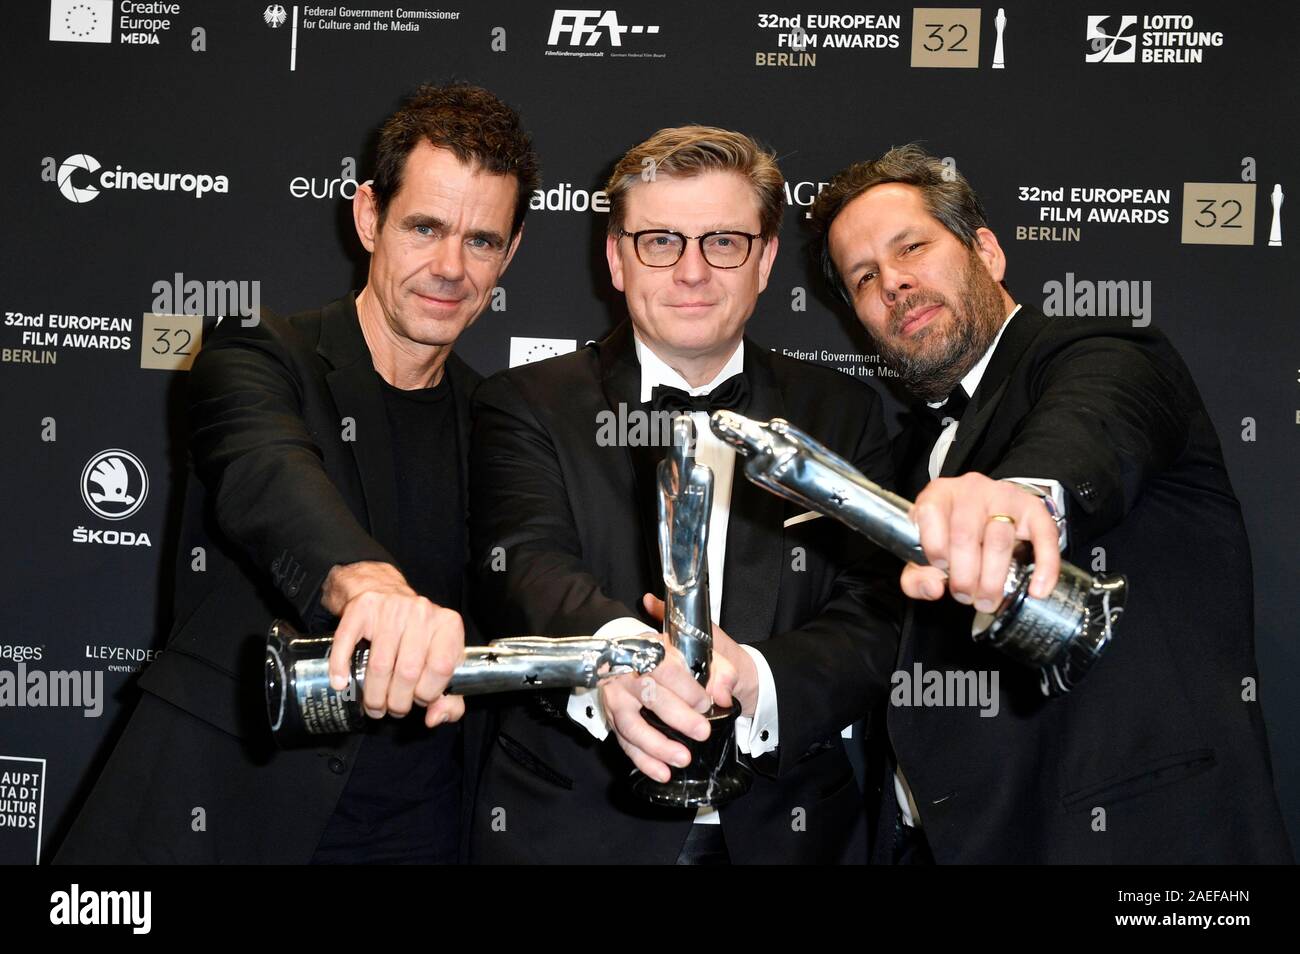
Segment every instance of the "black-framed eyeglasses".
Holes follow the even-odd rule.
[[[733,269],[743,266],[749,258],[754,240],[759,239],[760,235],[728,230],[711,231],[698,236],[688,236],[676,231],[661,229],[650,229],[632,232],[620,229],[620,237],[632,237],[637,258],[644,265],[657,268],[670,267],[676,264],[684,254],[688,241],[699,240],[702,255],[710,266],[721,269]]]

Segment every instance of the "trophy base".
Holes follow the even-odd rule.
[[[653,712],[642,710],[643,718],[664,735],[685,745],[692,754],[692,762],[684,768],[670,766],[671,776],[669,782],[659,782],[638,771],[632,772],[631,789],[635,794],[656,805],[675,807],[721,806],[746,793],[752,785],[752,772],[738,761],[734,728],[742,707],[737,703],[727,710],[714,705],[705,715],[710,724],[710,737],[702,742],[688,737],[667,726]]]
[[[337,692],[330,687],[328,665],[332,638],[307,636],[299,633],[284,620],[276,620],[271,626],[265,646],[264,679],[265,700],[272,737],[280,748],[287,749],[315,744],[320,736],[359,731],[366,723],[358,697],[364,682],[365,661],[368,657],[368,645],[364,641],[355,652],[352,667],[352,682],[348,690]]]
[[[1123,612],[1127,591],[1127,579],[1121,574],[1095,576],[1085,596],[1085,611],[1079,631],[1073,639],[1069,640],[1058,657],[1040,671],[1040,688],[1045,696],[1056,697],[1066,694],[1074,689],[1100,657],[1113,638],[1113,626]]]
[[[1119,574],[1093,577],[1067,564],[1062,564],[1060,577],[1051,595],[1044,600],[1030,599],[1027,592],[1033,565],[1025,563],[1011,570],[1006,588],[1007,594],[988,627],[973,635],[977,642],[987,642],[1012,657],[1039,670],[1041,692],[1049,698],[1065,695],[1074,689],[1100,657],[1113,638],[1113,627],[1123,611],[1127,593],[1127,579]]]

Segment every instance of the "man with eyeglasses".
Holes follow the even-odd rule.
[[[592,692],[560,693],[544,713],[524,702],[502,709],[497,743],[488,755],[471,826],[471,860],[489,863],[819,863],[864,860],[863,809],[841,732],[885,695],[897,645],[897,564],[832,521],[815,519],[744,480],[733,451],[711,435],[707,412],[725,406],[758,418],[789,417],[882,483],[891,478],[879,401],[869,388],[833,370],[785,358],[745,339],[745,327],[773,268],[783,207],[783,180],[772,156],[745,135],[709,126],[663,129],[620,159],[606,188],[611,201],[606,249],[613,286],[625,295],[629,316],[604,339],[573,354],[501,372],[476,392],[471,475],[471,546],[480,592],[481,622],[496,634],[531,632],[630,635],[661,630],[663,586],[658,553],[654,476],[666,431],[654,416],[689,412],[699,434],[695,457],[715,474],[707,556],[715,655],[709,684],[701,688],[674,649],[648,682],[623,676]],[[708,737],[704,710],[741,704],[735,742],[756,771],[751,791],[719,809],[660,809],[638,800],[626,785],[633,767],[661,782],[689,753],[645,721],[643,706],[688,738]],[[609,426],[612,421],[635,422],[624,434]]]

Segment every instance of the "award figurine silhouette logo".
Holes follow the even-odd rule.
[[[1280,184],[1276,182],[1270,195],[1272,207],[1272,218],[1268,242],[1268,246],[1281,247],[1282,242],[1280,210],[1284,200],[1284,194]]]
[[[999,8],[995,17],[996,39],[992,65],[993,69],[1005,69],[1004,44],[1004,32],[1008,21],[1003,8]]]

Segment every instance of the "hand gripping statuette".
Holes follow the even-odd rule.
[[[673,444],[657,471],[659,545],[665,589],[665,627],[671,643],[681,652],[690,671],[701,685],[707,685],[712,659],[712,625],[707,573],[707,542],[713,495],[713,471],[694,461],[695,429],[689,416],[681,415],[673,419]],[[656,730],[686,746],[693,759],[685,768],[670,766],[671,776],[668,782],[659,782],[639,772],[633,772],[632,791],[658,805],[692,807],[721,805],[747,792],[752,783],[752,773],[737,760],[734,728],[742,707],[737,702],[727,709],[713,705],[705,715],[710,725],[710,736],[703,742],[696,741],[667,726],[653,712],[643,708],[642,715]]]
[[[713,432],[748,456],[744,469],[748,479],[773,493],[839,520],[904,561],[927,565],[917,528],[910,518],[911,503],[873,483],[842,458],[781,418],[761,423],[730,411],[717,411],[711,418]],[[1072,691],[1113,639],[1113,627],[1123,610],[1128,584],[1123,575],[1092,576],[1063,561],[1058,582],[1047,599],[1034,599],[1027,594],[1032,569],[1032,549],[1025,542],[1018,546],[1004,585],[1002,602],[973,639],[986,642],[1017,661],[1040,670],[1040,690],[1049,698]]]
[[[649,673],[661,662],[666,650],[657,640],[641,637],[600,639],[582,636],[563,638],[528,636],[497,640],[487,646],[468,647],[445,690],[446,694],[470,695],[527,690],[598,686],[605,679],[627,673]],[[268,716],[274,738],[283,748],[310,743],[312,736],[359,731],[367,721],[361,705],[370,648],[367,640],[357,644],[351,662],[348,687],[338,692],[329,685],[328,660],[333,636],[305,636],[282,620],[274,622],[267,637],[265,661],[265,690]]]

